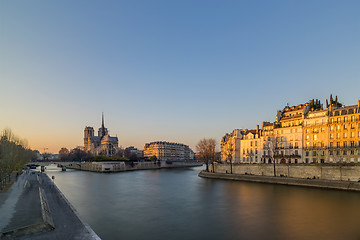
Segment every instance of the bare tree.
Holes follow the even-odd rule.
[[[230,162],[230,171],[232,175],[233,172],[233,161],[234,149],[234,145],[231,141],[230,139],[230,141],[227,145],[225,152],[226,158],[226,160]]]
[[[0,189],[3,188],[4,179],[9,176],[10,176],[11,172],[19,169],[23,168],[25,164],[31,161],[34,157],[35,152],[29,149],[27,145],[26,141],[22,140],[14,135],[10,129],[5,129],[0,136]]]
[[[278,141],[276,137],[275,136],[273,137],[268,137],[268,139],[265,144],[265,150],[269,151],[268,152],[268,154],[269,160],[273,163],[274,175],[275,177],[276,175],[276,161],[277,149],[277,145]]]
[[[67,161],[69,158],[70,151],[66,148],[64,147],[60,149],[59,152],[60,159],[63,161]]]
[[[214,170],[214,162],[216,158],[216,153],[215,149],[217,144],[216,145],[216,140],[212,138],[208,139],[204,138],[205,139],[201,139],[196,146],[197,151],[200,157],[204,162],[206,165],[206,171],[209,171],[209,164],[213,164],[213,172]]]

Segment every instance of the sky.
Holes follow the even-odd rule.
[[[61,147],[72,148],[83,145],[83,134],[85,126],[92,126],[97,131],[101,124],[101,115],[104,111],[105,125],[113,136],[117,136],[122,147],[134,146],[142,150],[145,143],[153,141],[168,141],[185,143],[193,149],[201,138],[214,138],[220,143],[221,137],[236,128],[253,129],[264,121],[274,121],[277,110],[283,109],[286,104],[297,105],[318,97],[324,104],[331,93],[337,96],[344,105],[355,105],[359,99],[360,77],[360,1],[305,0],[299,1],[264,0],[242,1],[183,0],[75,1],[13,1],[5,0],[0,3],[0,130],[9,128],[18,136],[27,140],[32,149],[57,153]]]

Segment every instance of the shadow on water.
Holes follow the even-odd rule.
[[[198,173],[202,168],[136,171],[111,174],[105,174],[79,171],[53,172],[48,172],[49,176],[54,175],[56,184],[75,207],[83,218],[99,235],[103,239],[237,239],[360,239],[360,232],[358,218],[360,211],[360,194],[352,192],[264,184],[208,179],[198,177]]]

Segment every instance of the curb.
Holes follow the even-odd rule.
[[[70,208],[76,216],[84,226],[86,230],[90,233],[91,237],[91,239],[97,240],[101,240],[101,239],[87,223],[82,219],[77,211],[67,199],[64,195],[59,189],[50,179],[48,175],[45,175],[57,191],[60,196]]]

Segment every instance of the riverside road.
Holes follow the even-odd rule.
[[[17,239],[100,239],[90,227],[80,219],[77,213],[66,199],[53,183],[47,175],[40,173],[30,171],[19,176],[17,180],[9,190],[5,193],[0,193],[0,239],[12,239],[15,237]],[[42,203],[39,189],[43,189],[45,201]],[[48,211],[44,211],[44,205],[48,205]],[[44,217],[44,212],[48,212],[46,216],[48,218]],[[50,223],[45,219],[51,219]]]

